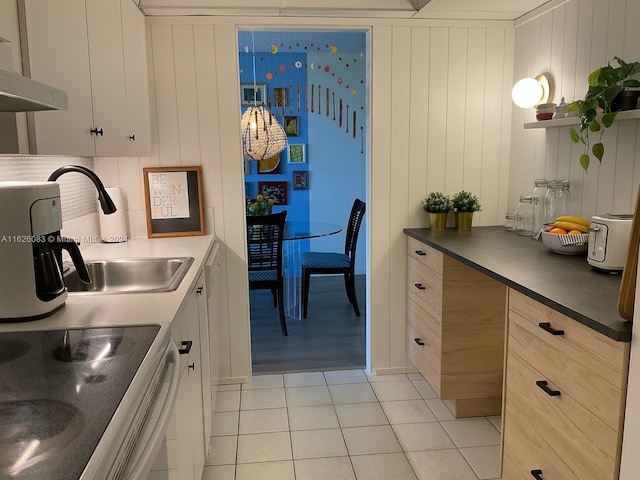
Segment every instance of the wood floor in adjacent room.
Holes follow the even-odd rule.
[[[356,317],[346,295],[343,276],[325,276],[311,277],[308,313],[307,318],[300,321],[287,316],[288,336],[282,336],[278,316],[278,309],[273,306],[273,299],[270,290],[255,290],[250,292],[251,320],[251,346],[253,370],[253,375],[295,372],[350,369],[363,369],[366,365],[365,355],[366,319],[365,288],[366,275],[356,276],[356,289],[361,316]]]

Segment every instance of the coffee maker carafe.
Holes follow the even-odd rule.
[[[35,320],[51,314],[63,306],[67,297],[67,291],[64,283],[62,270],[62,249],[67,250],[82,280],[89,284],[90,279],[77,244],[73,241],[60,236],[62,221],[59,184],[50,182],[0,182],[0,321],[5,322]]]

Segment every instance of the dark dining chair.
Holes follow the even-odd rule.
[[[355,288],[354,272],[357,241],[360,228],[367,204],[357,198],[353,204],[350,215],[346,235],[344,253],[330,252],[305,252],[301,253],[303,318],[307,318],[310,278],[311,274],[343,274],[347,296],[349,301],[352,305],[356,316],[360,316],[360,311],[358,306]]]
[[[271,290],[274,301],[274,307],[278,306],[282,335],[288,336],[285,316],[284,305],[283,259],[283,243],[285,222],[287,210],[279,213],[269,215],[247,216],[247,250],[249,285],[250,290],[263,289]]]

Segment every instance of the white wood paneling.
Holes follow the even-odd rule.
[[[371,27],[371,93],[369,137],[371,144],[368,209],[369,274],[368,313],[371,369],[382,373],[412,368],[406,357],[404,288],[406,272],[406,246],[402,228],[424,226],[426,221],[419,202],[429,191],[438,190],[453,193],[464,188],[478,194],[485,205],[475,224],[501,224],[506,206],[511,108],[509,102],[513,63],[514,37],[511,23],[446,22],[428,23],[369,19],[370,24],[359,22],[358,27]],[[239,104],[236,29],[247,24],[296,29],[302,19],[250,19],[177,17],[147,19],[148,27],[154,154],[151,163],[163,165],[202,164],[205,175],[205,206],[215,209],[215,234],[225,247],[227,316],[224,376],[238,378],[250,376],[249,310],[245,260],[244,191],[239,125]],[[342,20],[332,20],[331,24],[349,26]],[[310,25],[317,28],[331,25]]]
[[[370,359],[372,369],[389,367],[390,351],[389,339],[391,326],[389,315],[389,306],[392,283],[385,280],[390,279],[390,252],[388,224],[392,214],[389,181],[391,177],[391,170],[395,157],[392,147],[391,135],[392,83],[392,47],[393,29],[385,26],[371,30],[371,67],[372,71],[371,88],[371,156],[381,160],[370,163],[370,190],[376,194],[369,194],[368,205],[370,243],[368,272],[370,289],[367,301],[367,313],[369,317]],[[371,312],[380,312],[379,319]]]
[[[637,26],[640,19],[640,7],[636,0],[571,0],[531,20],[516,24],[514,81],[525,76],[533,76],[546,71],[552,74],[556,88],[553,101],[558,103],[563,95],[567,102],[583,97],[587,89],[587,74],[617,55],[630,62],[640,59],[640,34]],[[586,217],[607,213],[629,213],[632,209],[640,177],[639,170],[640,152],[638,138],[640,123],[636,120],[618,122],[604,133],[605,155],[601,166],[595,158],[586,174],[579,165],[579,158],[584,146],[572,144],[568,136],[569,126],[529,132],[522,129],[522,121],[532,121],[533,109],[525,110],[514,108],[512,128],[512,150],[508,201],[511,209],[515,207],[519,194],[531,192],[534,178],[568,178],[571,183],[571,213]]]
[[[412,206],[408,204],[406,195],[409,170],[410,131],[409,124],[410,116],[406,114],[411,110],[410,84],[411,78],[411,28],[393,28],[392,39],[391,94],[391,135],[390,180],[389,191],[390,195],[389,240],[389,278],[404,278],[406,269],[403,246],[406,242],[402,230],[408,221],[408,212]],[[404,365],[406,361],[406,333],[405,324],[390,323],[388,366]],[[406,310],[406,296],[400,296],[396,285],[390,285],[389,306],[389,319],[403,318]]]

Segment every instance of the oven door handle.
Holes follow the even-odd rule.
[[[126,478],[135,479],[142,478],[143,472],[148,472],[155,460],[160,444],[164,438],[165,433],[170,419],[172,415],[178,391],[178,387],[180,378],[180,356],[177,348],[173,342],[170,342],[167,353],[166,361],[172,364],[172,371],[170,383],[167,396],[165,398],[162,408],[147,444],[144,449],[140,454],[136,465],[130,465],[127,469],[129,472]]]

